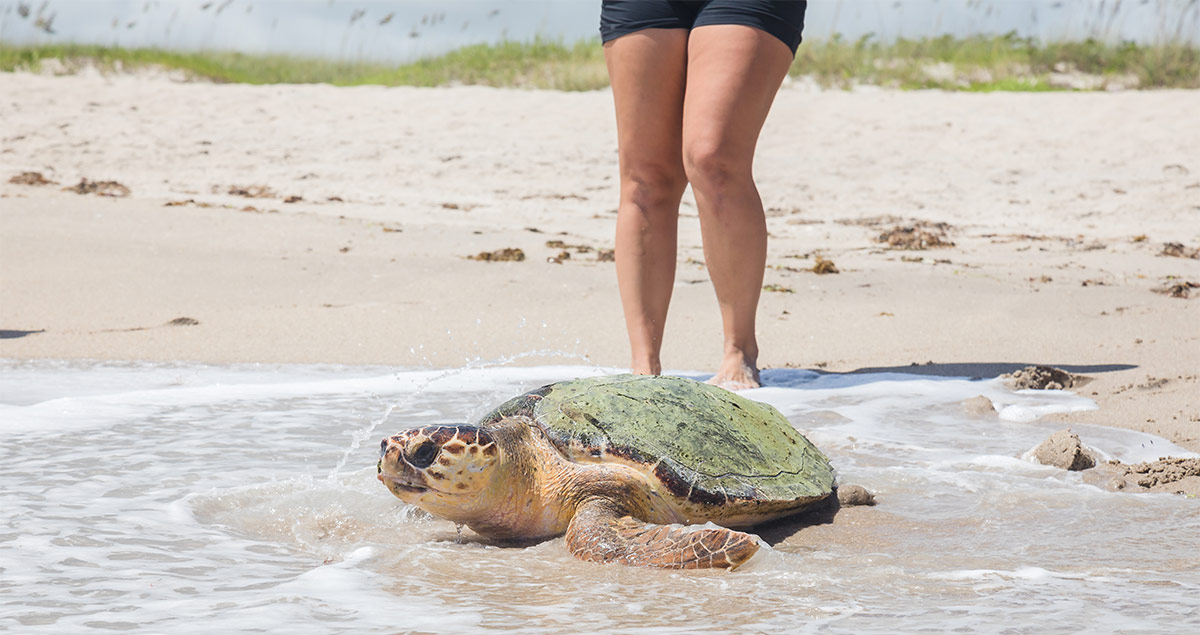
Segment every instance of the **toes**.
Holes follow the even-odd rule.
[[[727,359],[713,376],[708,379],[706,383],[731,391],[743,390],[761,387],[758,369],[754,365],[742,360],[735,364]]]
[[[757,388],[762,386],[754,377],[739,377],[735,378],[719,374],[708,379],[705,383],[716,386],[731,391],[743,390]]]

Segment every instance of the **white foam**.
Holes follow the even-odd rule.
[[[888,520],[878,529],[862,528],[866,552],[854,540],[798,549],[788,540],[765,547],[735,574],[666,572],[591,565],[574,560],[558,539],[527,547],[489,545],[393,498],[373,477],[379,439],[402,428],[434,421],[470,421],[520,391],[556,380],[616,371],[586,366],[475,367],[446,371],[290,366],[233,367],[0,362],[0,427],[7,441],[0,448],[0,510],[1,624],[23,632],[84,632],[117,628],[179,633],[262,630],[394,632],[408,630],[463,632],[509,626],[529,632],[558,633],[568,622],[573,630],[672,632],[698,623],[714,630],[881,632],[928,629],[990,630],[1013,623],[1054,628],[1048,616],[1074,624],[1170,630],[1185,622],[1200,591],[1200,574],[1181,565],[1179,554],[1200,551],[1200,513],[1180,499],[1110,493],[1083,483],[1079,475],[1029,463],[1020,457],[1060,426],[1039,421],[1045,414],[1096,407],[1081,396],[1053,391],[1010,391],[999,382],[896,374],[840,375],[800,371],[767,371],[767,387],[744,393],[774,405],[830,456],[842,481],[866,485],[881,501],[870,513]],[[1072,426],[1085,443],[1124,461],[1193,454],[1152,435],[1092,426]],[[1009,416],[969,418],[960,402],[982,394]],[[1128,541],[1130,530],[1161,539]],[[1139,584],[1166,577],[1171,584]]]

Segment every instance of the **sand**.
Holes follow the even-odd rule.
[[[1033,457],[1036,462],[1044,465],[1048,465],[1071,471],[1081,471],[1094,468],[1097,462],[1095,453],[1083,445],[1079,437],[1068,429],[1064,429],[1056,432],[1033,450]]]
[[[515,363],[592,363],[622,368],[629,358],[612,266],[602,250],[611,249],[617,193],[615,136],[610,92],[564,93],[467,87],[415,88],[221,85],[177,82],[166,76],[45,76],[18,73],[0,77],[0,358],[66,358],[224,362],[316,362],[446,367],[516,358]],[[843,373],[888,370],[988,378],[1040,363],[1092,380],[1073,389],[1099,402],[1100,410],[1057,417],[1067,424],[1092,423],[1146,431],[1200,452],[1200,288],[1200,259],[1185,257],[1200,245],[1200,126],[1193,125],[1198,94],[1186,91],[1027,94],[812,90],[798,84],[782,88],[760,142],[756,168],[771,237],[767,284],[760,306],[761,365]],[[701,250],[695,205],[689,192],[682,209],[679,265],[663,360],[669,369],[710,370],[720,357],[720,325]],[[520,248],[523,260],[466,257]]]

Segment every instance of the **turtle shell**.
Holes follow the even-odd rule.
[[[700,382],[678,377],[619,375],[573,380],[548,385],[506,402],[484,418],[481,425],[515,416],[527,416],[539,425],[559,451],[575,462],[618,461],[646,470],[673,495],[697,504],[716,505],[746,501],[814,501],[829,496],[834,486],[834,472],[826,456],[793,427],[781,413],[773,407]]]

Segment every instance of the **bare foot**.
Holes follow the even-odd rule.
[[[716,374],[705,382],[732,391],[756,388],[761,387],[758,369],[754,360],[748,358],[740,353],[727,354]]]

